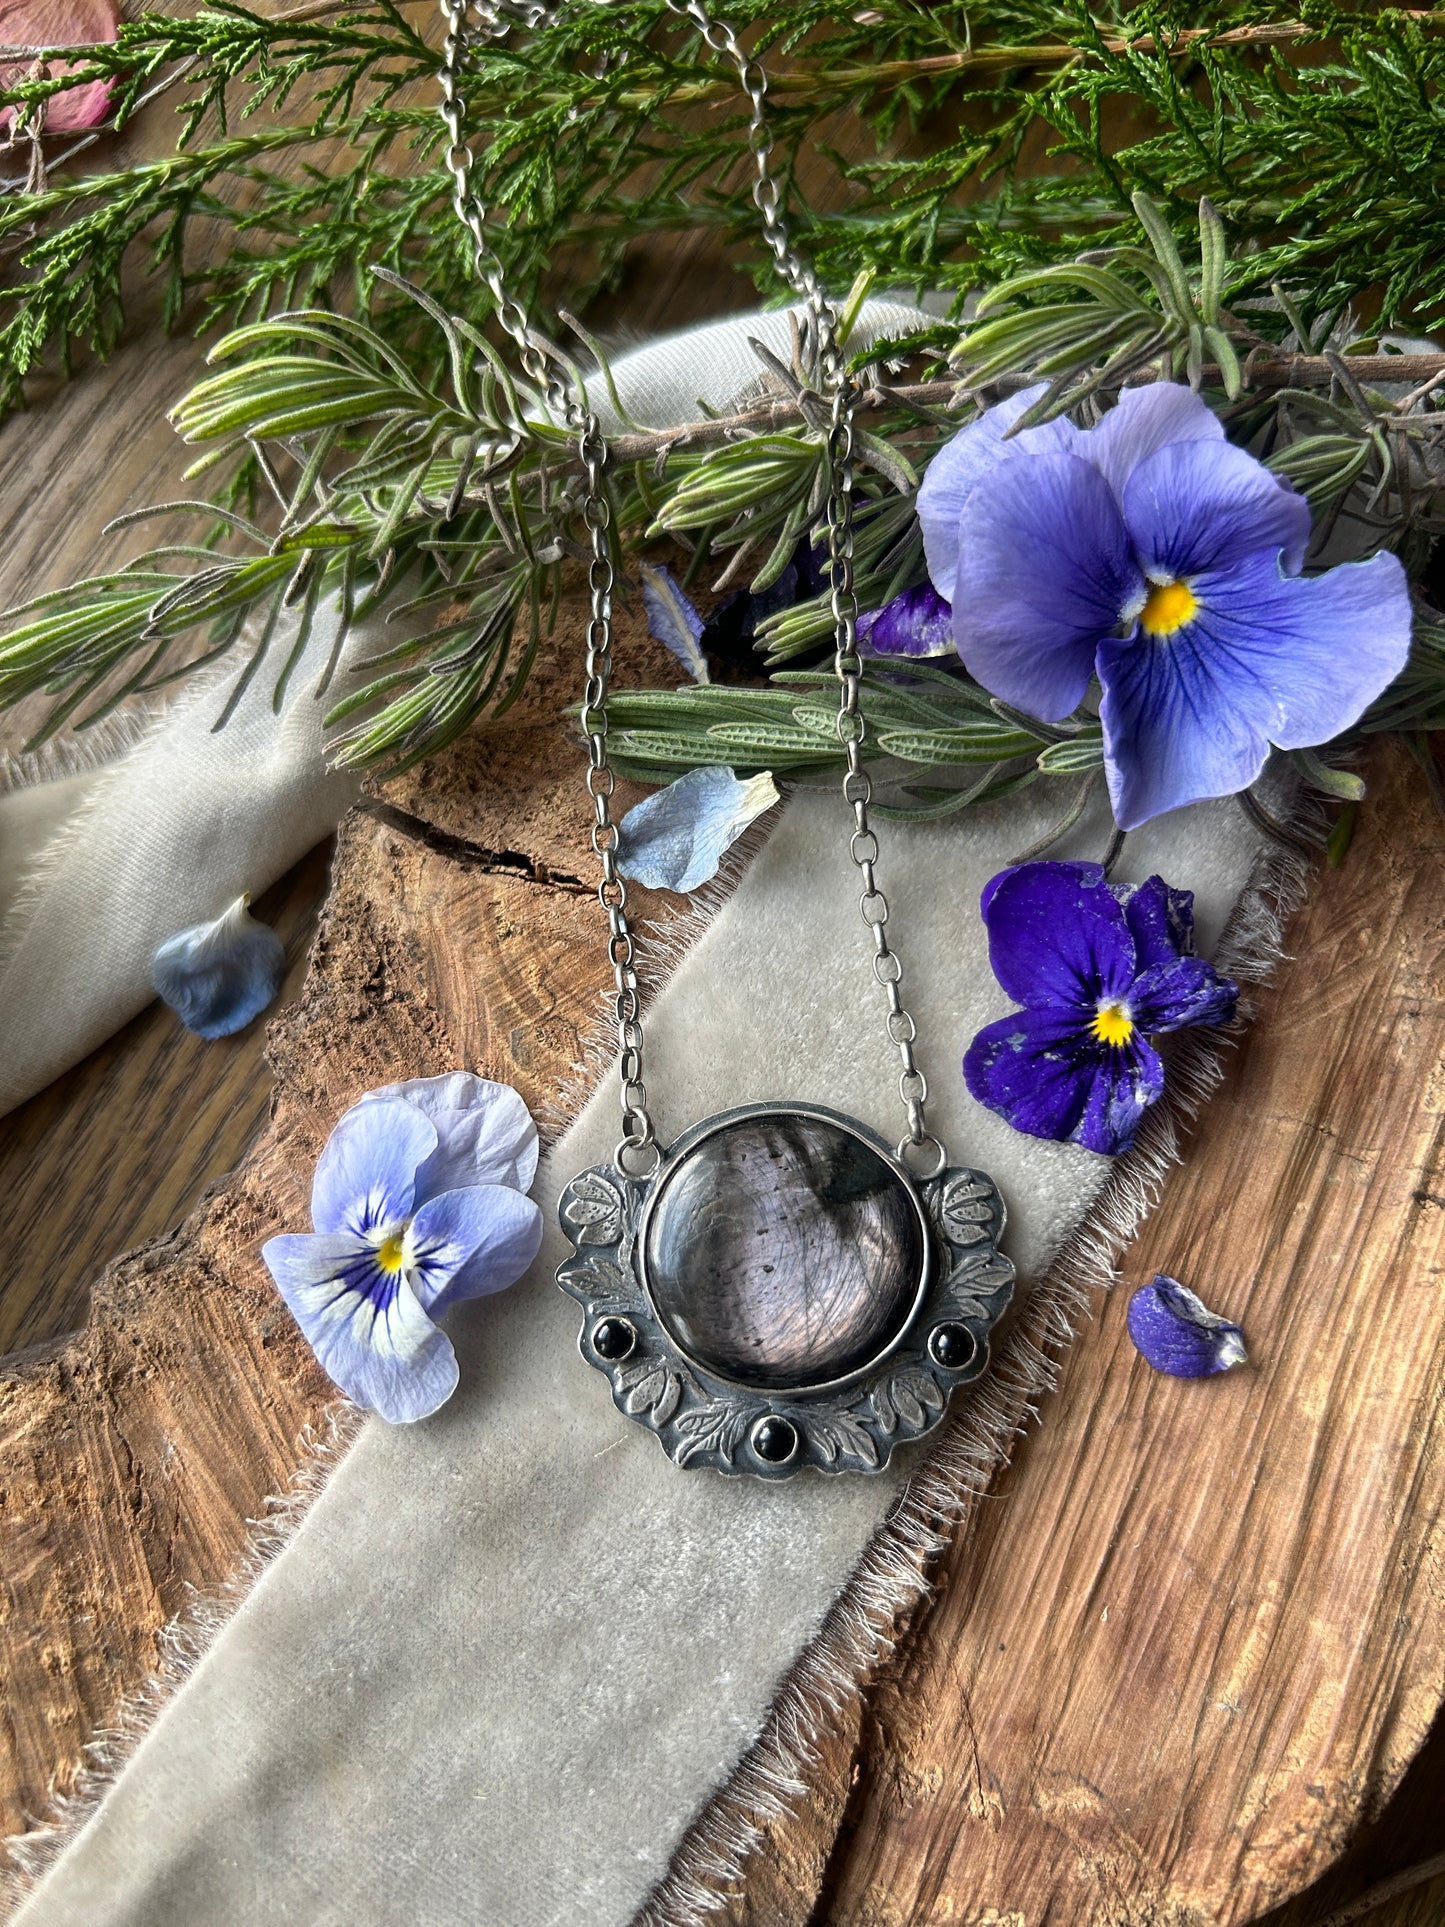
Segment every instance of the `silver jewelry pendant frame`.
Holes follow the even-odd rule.
[[[1000,1249],[1006,1209],[990,1177],[971,1168],[949,1167],[919,1181],[868,1127],[828,1108],[802,1103],[776,1102],[743,1106],[708,1118],[685,1133],[645,1176],[631,1176],[615,1163],[592,1167],[571,1180],[558,1200],[561,1226],[575,1250],[558,1268],[557,1281],[584,1309],[578,1345],[584,1360],[606,1375],[619,1411],[652,1431],[675,1464],[773,1480],[788,1479],[806,1466],[827,1474],[881,1472],[896,1446],[923,1437],[941,1421],[953,1391],[977,1379],[988,1365],[991,1331],[1013,1296],[1014,1266]],[[744,1120],[772,1117],[811,1120],[840,1128],[875,1154],[905,1190],[918,1217],[923,1257],[913,1301],[900,1328],[881,1336],[877,1351],[841,1378],[774,1388],[742,1383],[689,1353],[663,1322],[648,1276],[648,1218],[669,1182],[707,1139]]]

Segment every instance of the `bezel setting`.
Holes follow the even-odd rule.
[[[953,1389],[977,1379],[988,1366],[990,1332],[1012,1297],[1015,1268],[999,1248],[1005,1222],[1004,1204],[988,1175],[966,1167],[949,1167],[920,1182],[867,1126],[829,1109],[805,1103],[777,1102],[744,1106],[706,1119],[679,1138],[647,1176],[633,1177],[613,1164],[594,1166],[571,1180],[558,1200],[562,1229],[575,1248],[558,1269],[557,1281],[584,1309],[578,1348],[589,1364],[606,1374],[617,1409],[653,1432],[676,1464],[774,1480],[790,1478],[806,1465],[821,1473],[880,1472],[897,1446],[923,1436],[940,1422]],[[776,1390],[738,1383],[685,1352],[663,1323],[650,1295],[645,1254],[648,1213],[673,1174],[706,1139],[743,1120],[781,1116],[822,1121],[854,1136],[881,1158],[908,1193],[922,1226],[924,1258],[913,1303],[900,1329],[857,1369],[827,1382]],[[940,1362],[934,1338],[942,1327],[963,1327],[974,1345],[955,1370]],[[595,1333],[608,1322],[628,1325],[635,1339],[624,1355],[608,1358]],[[782,1456],[764,1456],[785,1442],[789,1428],[796,1444]]]

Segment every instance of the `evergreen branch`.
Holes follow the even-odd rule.
[[[1235,254],[1232,303],[1297,282],[1306,323],[1379,289],[1385,326],[1445,309],[1445,216],[1435,190],[1445,150],[1440,104],[1445,48],[1439,10],[1359,10],[1322,1],[1280,21],[1241,15],[1233,0],[1125,6],[1098,26],[1080,0],[990,0],[920,9],[910,0],[883,0],[854,17],[812,0],[735,0],[729,17],[759,37],[770,67],[778,161],[786,178],[832,116],[847,113],[876,136],[878,155],[835,164],[848,205],[834,214],[795,209],[800,238],[839,285],[869,267],[890,282],[967,290],[1073,260],[1082,245],[1135,247],[1134,195],[1145,193],[1182,246],[1206,194],[1248,252]],[[269,19],[226,0],[184,21],[143,15],[69,76],[32,72],[2,96],[32,114],[70,86],[111,77],[122,121],[160,85],[178,99],[181,158],[82,177],[62,174],[33,195],[17,183],[0,201],[0,244],[18,270],[0,298],[0,392],[13,402],[40,353],[81,339],[107,351],[124,326],[123,268],[139,248],[166,277],[168,319],[195,312],[206,322],[350,294],[359,263],[383,261],[430,287],[448,309],[467,300],[470,261],[451,224],[434,110],[437,58],[411,1],[302,5]],[[755,218],[738,161],[743,127],[732,76],[652,0],[607,10],[570,1],[547,29],[476,49],[463,83],[483,199],[508,215],[497,241],[520,295],[533,303],[560,248],[573,243],[571,300],[613,276],[634,236],[712,224],[724,238],[752,236]],[[971,130],[898,159],[888,147],[902,122]],[[1044,131],[1072,172],[1040,175],[1024,162]],[[419,339],[405,304],[383,304],[375,318],[398,341]],[[223,238],[213,259],[194,246],[198,220]],[[1148,344],[1121,323],[1116,348],[1128,360]],[[1253,321],[1271,342],[1283,340],[1277,308]],[[276,125],[229,131],[261,114]],[[303,165],[326,147],[326,173]]]
[[[734,0],[729,17],[768,53],[777,161],[785,181],[829,115],[848,110],[877,138],[877,155],[835,165],[851,204],[827,215],[793,204],[795,227],[833,286],[862,274],[982,294],[944,378],[936,359],[958,322],[919,335],[936,376],[895,386],[861,372],[856,581],[867,608],[924,579],[913,493],[935,449],[986,397],[1045,382],[1031,420],[1069,408],[1087,420],[1126,383],[1185,376],[1222,406],[1228,427],[1307,494],[1328,527],[1345,510],[1418,566],[1437,531],[1445,354],[1384,352],[1392,323],[1413,336],[1445,300],[1445,218],[1435,189],[1445,152],[1445,16],[1314,5],[1281,22],[1245,17],[1231,0],[1126,7],[1100,26],[1080,0],[981,0],[969,9],[883,0],[855,18],[814,0]],[[373,767],[413,761],[512,700],[549,631],[561,573],[580,552],[579,500],[567,439],[518,394],[478,324],[469,247],[452,220],[434,97],[437,56],[400,5],[304,6],[269,21],[227,1],[188,20],[130,22],[116,48],[87,52],[84,76],[114,76],[123,115],[160,85],[179,98],[179,144],[167,159],[0,195],[0,246],[15,270],[0,298],[0,374],[12,399],[46,347],[119,339],[124,267],[139,245],[168,277],[168,312],[239,321],[174,419],[227,504],[243,501],[240,477],[263,475],[282,499],[273,525],[231,514],[222,543],[161,546],[123,570],[14,611],[0,646],[0,704],[43,689],[55,697],[50,729],[228,650],[239,659],[233,698],[259,674],[289,675],[268,656],[282,613],[334,597],[342,631],[374,614],[395,634],[330,715],[337,755]],[[547,268],[565,246],[573,303],[616,271],[632,238],[707,223],[721,239],[754,233],[734,80],[652,0],[622,10],[567,3],[547,29],[477,49],[464,81],[481,189],[511,283],[540,316]],[[721,588],[770,589],[820,543],[826,491],[817,412],[784,366],[779,396],[717,420],[617,436],[611,478],[618,559],[665,535]],[[1099,767],[1097,727],[1044,731],[985,702],[961,676],[913,665],[907,686],[868,684],[874,754],[936,787],[916,808],[944,811],[1018,781],[1084,779]],[[833,767],[814,672],[755,691],[667,694],[623,714],[628,768],[652,774],[706,760],[777,769]],[[1408,670],[1366,724],[1414,729],[1445,716],[1445,646],[1427,621]],[[826,595],[758,616],[757,645],[775,664],[829,646]],[[899,157],[888,145],[904,120],[963,130]],[[38,74],[4,97],[34,112],[73,78]],[[1072,173],[1042,176],[1024,163],[1045,129]],[[198,219],[229,235],[214,261],[192,251]],[[1379,310],[1368,336],[1340,313],[1363,296]]]

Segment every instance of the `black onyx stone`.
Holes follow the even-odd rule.
[[[636,1343],[636,1332],[631,1324],[625,1320],[617,1318],[604,1318],[594,1329],[592,1337],[593,1349],[600,1358],[607,1361],[616,1361],[627,1357]]]
[[[757,1114],[736,1119],[706,1137],[665,1176],[648,1218],[645,1246],[647,1283],[657,1314],[673,1340],[699,1364],[732,1381],[765,1390],[819,1386],[861,1368],[899,1336],[911,1313],[926,1264],[925,1235],[911,1194],[883,1156],[852,1133],[825,1119],[783,1114]]]
[[[963,1369],[972,1362],[977,1350],[976,1340],[967,1327],[957,1323],[943,1323],[934,1328],[929,1339],[929,1350],[939,1366],[952,1372]]]
[[[788,1421],[775,1415],[758,1422],[752,1433],[752,1446],[758,1458],[769,1464],[782,1464],[792,1457],[798,1446],[798,1437],[795,1427]]]

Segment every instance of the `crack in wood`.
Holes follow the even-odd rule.
[[[570,894],[592,896],[596,889],[577,876],[557,871],[517,850],[494,850],[432,824],[425,819],[382,798],[363,798],[357,806],[360,811],[408,840],[460,866],[488,874],[508,876]]]

